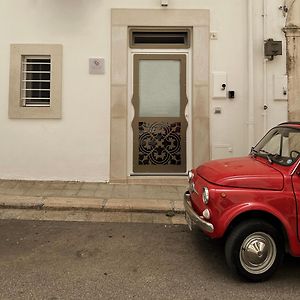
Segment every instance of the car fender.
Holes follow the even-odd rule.
[[[269,205],[263,204],[253,203],[243,203],[245,204],[240,204],[231,208],[231,209],[225,211],[225,212],[221,217],[219,221],[220,223],[225,225],[223,227],[219,233],[222,237],[232,222],[238,217],[242,214],[255,211],[262,212],[271,215],[277,219],[282,225],[287,235],[289,240],[297,240],[297,237],[295,236],[296,228],[293,229],[291,225],[293,223],[297,224],[288,220],[280,211]],[[293,219],[295,220],[295,216]]]

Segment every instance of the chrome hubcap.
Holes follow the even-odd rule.
[[[275,243],[272,237],[265,233],[261,232],[257,232],[248,236],[244,241],[240,249],[240,262],[244,269],[250,273],[255,274],[261,274],[267,271],[273,264],[275,260],[277,252]]]

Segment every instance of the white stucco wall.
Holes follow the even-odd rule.
[[[159,0],[50,0],[0,0],[0,146],[0,178],[19,179],[103,181],[109,180],[110,131],[110,8],[154,8],[161,9]],[[225,148],[221,154],[230,156],[245,155],[248,151],[247,138],[247,127],[248,113],[247,109],[248,95],[247,0],[169,0],[169,8],[183,9],[204,8],[211,10],[211,31],[216,31],[219,39],[211,41],[211,71],[227,71],[227,87],[236,92],[236,99],[211,100],[211,136],[212,152],[216,154],[214,146],[227,145],[232,149]],[[9,52],[11,43],[57,43],[63,45],[63,75],[62,120],[22,120],[8,119],[9,59]],[[255,108],[256,138],[263,133],[262,108],[263,104],[261,80],[262,64],[262,0],[254,0],[255,12],[255,94],[256,104]],[[268,31],[271,38],[284,40],[280,30],[284,23],[284,19],[278,8],[282,1],[274,0],[268,9],[277,12],[270,14]],[[268,97],[272,100],[272,74],[285,74],[285,61],[284,56],[276,58],[268,68]],[[90,75],[88,71],[88,61],[90,57],[105,57],[105,75]],[[268,125],[286,119],[286,102],[277,102],[271,105],[274,116],[269,117]],[[215,107],[221,107],[222,113],[217,115],[213,113]]]
[[[255,59],[254,63],[255,85],[254,91],[255,99],[255,140],[260,139],[263,133],[267,130],[281,122],[287,121],[287,100],[274,100],[274,76],[286,75],[286,52],[285,54],[286,45],[285,36],[282,30],[285,25],[286,17],[279,8],[284,3],[280,0],[254,0],[256,9],[254,17],[254,35],[255,43],[254,47]],[[262,40],[271,38],[277,41],[282,41],[282,46],[283,52],[281,56],[277,56],[271,61],[266,61],[266,74],[265,78],[266,82],[266,99],[264,99],[264,66],[263,45]],[[263,109],[264,104],[267,104],[268,108],[265,112]],[[264,27],[264,21],[262,15],[265,13],[265,30]],[[263,8],[265,3],[265,12]]]

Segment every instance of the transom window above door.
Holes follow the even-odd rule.
[[[182,28],[168,27],[142,27],[138,28],[129,28],[129,34],[130,44],[129,42],[131,48],[138,48],[142,49],[147,48],[190,48],[191,30],[189,27]]]

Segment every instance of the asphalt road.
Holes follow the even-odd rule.
[[[222,242],[208,240],[198,231],[189,232],[185,225],[172,225],[119,223],[100,223],[0,220],[0,299],[167,299],[300,299],[300,286],[299,281],[300,259],[287,257],[284,264],[272,279],[265,283],[253,284],[243,282],[229,273],[224,258]]]

